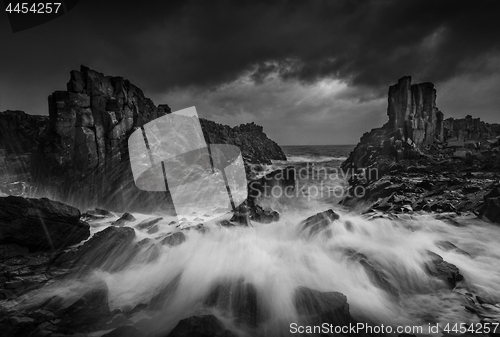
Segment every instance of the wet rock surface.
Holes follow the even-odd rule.
[[[294,190],[296,181],[295,168],[290,166],[283,169],[279,169],[269,173],[257,179],[250,180],[247,187],[248,193],[247,198],[236,210],[230,221],[247,226],[251,226],[251,221],[255,221],[261,223],[270,223],[278,221],[280,217],[279,213],[267,207],[265,208],[259,204],[259,199],[272,196],[271,192],[273,188],[279,188],[283,190]]]
[[[297,289],[296,288],[293,300],[294,305],[299,315],[305,323],[312,325],[320,325],[323,323],[328,323],[334,326],[348,326],[353,320],[349,312],[349,307],[346,296],[337,292],[322,292],[305,287],[301,287]]]
[[[494,186],[489,193],[484,196],[483,201],[483,205],[479,212],[480,216],[490,221],[495,223],[500,224],[500,184]]]
[[[181,320],[173,330],[167,335],[164,337],[234,337],[238,336],[231,331],[224,328],[223,324],[213,315],[204,315],[200,316],[194,316]]]
[[[136,236],[134,229],[127,227],[120,227],[110,226],[97,233],[89,240],[79,247],[66,251],[56,257],[53,262],[55,266],[63,266],[68,268],[77,267],[84,272],[89,268],[99,268],[110,271],[116,271],[122,268],[134,257],[138,250],[136,246],[133,242]]]
[[[73,207],[44,198],[40,199],[26,199],[21,197],[9,196],[0,199],[0,244],[19,244],[31,249],[50,250],[65,248],[80,242],[85,239],[90,235],[89,226],[80,220],[80,211]]]
[[[350,207],[364,205],[365,210],[370,209],[391,213],[428,212],[476,213],[494,222],[498,222],[498,195],[489,193],[497,185],[500,178],[500,145],[498,138],[488,139],[488,137],[499,137],[497,124],[488,124],[467,116],[464,121],[451,119],[443,122],[441,114],[435,106],[435,90],[429,84],[411,85],[410,79],[405,77],[389,90],[388,122],[383,127],[364,134],[359,143],[341,167],[350,174],[349,184],[351,188],[341,204]],[[416,99],[415,93],[422,90],[423,101]],[[422,107],[431,114],[426,117],[419,112]],[[411,97],[411,102],[406,101]]]
[[[302,231],[307,231],[309,235],[315,234],[327,228],[331,225],[334,221],[339,219],[339,215],[332,210],[328,210],[321,213],[319,213],[308,218],[301,223],[301,227]]]
[[[464,279],[460,273],[458,268],[454,265],[444,261],[442,257],[434,252],[428,251],[428,253],[431,259],[431,263],[427,266],[427,270],[430,275],[435,276],[447,282],[450,287],[454,288],[458,282]]]

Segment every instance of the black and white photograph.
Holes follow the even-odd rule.
[[[500,329],[500,1],[490,0],[171,0],[156,1],[103,0],[3,1],[0,16],[0,337],[286,337],[290,336],[393,337],[499,337]]]

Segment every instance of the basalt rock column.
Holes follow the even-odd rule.
[[[80,71],[72,71],[70,80],[67,85],[67,91],[57,91],[49,96],[49,125],[42,143],[34,155],[34,169],[37,183],[43,186],[47,194],[57,199],[65,201],[82,208],[98,205],[114,209],[146,208],[153,209],[164,201],[164,195],[158,199],[159,195],[144,194],[134,186],[128,156],[127,139],[130,133],[147,122],[168,113],[168,105],[157,108],[150,99],[146,98],[141,90],[127,80],[120,77],[107,76],[83,66]]]
[[[443,114],[436,108],[436,91],[432,83],[424,83],[411,85],[411,76],[406,76],[397,81],[399,82],[389,88],[388,103],[388,111],[389,121],[387,125],[388,130],[393,131],[399,130],[405,141],[412,143],[418,148],[422,148],[426,145],[432,144],[436,141],[443,141]]]

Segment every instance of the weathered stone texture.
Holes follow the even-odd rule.
[[[398,81],[398,84],[389,87],[388,110],[389,121],[387,125],[387,129],[393,131],[399,130],[404,138],[403,141],[410,139],[419,148],[436,141],[443,141],[443,126],[442,122],[443,116],[436,106],[436,91],[432,83],[424,83],[411,85],[411,77],[405,76]]]
[[[480,120],[480,118],[473,118],[469,115],[462,119],[447,118],[444,122],[444,127],[446,139],[450,141],[481,141],[493,139],[500,136],[500,124],[490,124]]]
[[[127,139],[132,132],[146,123],[172,111],[166,103],[156,107],[152,101],[144,96],[143,91],[124,78],[108,76],[82,66],[80,71],[72,70],[66,91],[56,91],[48,97],[49,118],[45,117],[43,125],[34,139],[24,146],[25,138],[31,135],[34,131],[22,136],[17,143],[21,143],[31,162],[32,183],[38,188],[37,196],[46,196],[72,204],[83,209],[98,206],[119,211],[173,211],[168,193],[141,191],[135,186],[130,166]],[[241,147],[245,163],[270,163],[272,159],[286,159],[282,149],[264,134],[262,128],[252,123],[232,128],[209,121],[201,119],[202,128],[208,143],[232,144]],[[12,139],[18,130],[18,122],[15,127],[9,127],[9,133],[3,133],[5,139]],[[0,162],[5,162],[5,149],[0,155]],[[29,118],[23,113],[18,113],[16,118]],[[0,129],[3,119],[0,114]],[[17,148],[10,152],[19,153]]]

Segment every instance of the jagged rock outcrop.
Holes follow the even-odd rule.
[[[230,126],[219,124],[209,120],[201,119],[201,124],[207,143],[212,144],[231,144],[239,147],[242,153],[243,159],[247,163],[271,164],[271,160],[286,160],[286,156],[278,144],[271,140],[267,136],[263,131],[263,127],[252,123],[243,124],[232,128]]]
[[[363,135],[359,143],[348,159],[342,165],[343,170],[356,170],[360,168],[376,168],[377,173],[383,173],[392,165],[395,160],[408,159],[418,157],[420,153],[425,147],[444,140],[444,133],[443,114],[436,106],[436,91],[432,83],[411,84],[411,76],[405,76],[400,79],[397,84],[390,86],[388,94],[388,106],[387,113],[390,120],[380,128],[374,129]]]
[[[141,208],[151,204],[153,209],[160,204],[169,204],[165,194],[146,193],[136,188],[133,182],[128,155],[127,138],[135,129],[156,118],[169,112],[167,106],[156,107],[150,99],[146,98],[140,89],[122,77],[107,76],[83,66],[80,71],[72,71],[70,80],[67,85],[67,91],[57,91],[49,96],[49,121],[39,147],[33,154],[33,172],[36,185],[43,187],[42,192],[82,208],[98,205],[113,209],[119,209],[126,205]]]
[[[28,153],[38,145],[40,134],[48,120],[48,116],[29,115],[21,111],[17,111],[8,110],[0,113],[0,149],[4,150],[6,155]]]
[[[83,240],[87,239],[90,234],[90,230],[88,224],[80,220],[80,211],[73,207],[44,198],[40,199],[31,199],[13,196],[9,196],[4,198],[0,198],[0,244],[17,244],[35,250],[47,250],[63,248],[76,244]]]
[[[480,120],[480,118],[473,118],[469,115],[462,119],[447,118],[444,122],[444,128],[445,138],[449,141],[456,141],[460,142],[465,141],[482,141],[495,139],[500,136],[500,124],[496,123],[490,124]]]
[[[399,162],[425,158],[428,154],[437,153],[444,155],[452,155],[466,160],[470,165],[474,158],[485,157],[477,152],[481,149],[489,150],[499,146],[500,124],[489,124],[468,116],[464,119],[455,119],[451,118],[444,120],[444,115],[436,106],[436,91],[432,83],[424,83],[411,85],[411,78],[407,76],[400,79],[397,84],[390,86],[388,94],[388,108],[387,112],[389,120],[384,126],[372,130],[362,136],[359,143],[346,161],[342,164],[342,168],[352,174],[364,170],[364,176],[368,181],[379,179]],[[495,153],[487,153],[484,162],[489,167],[495,167]],[[458,147],[468,147],[458,151],[454,151],[458,140]],[[473,141],[473,144],[464,144],[468,141]],[[479,141],[484,141],[480,147]]]
[[[500,224],[500,184],[498,184],[486,195],[484,197],[484,203],[480,211],[479,215],[483,218],[487,219],[495,223]]]
[[[436,141],[443,141],[443,113],[438,110],[436,106],[436,91],[433,84],[429,82],[411,85],[411,76],[404,76],[397,83],[389,88],[388,111],[389,120],[387,128],[393,131],[399,131],[402,135],[404,141],[411,140],[417,148],[421,148],[425,145],[432,144]]]
[[[49,109],[49,118],[45,117],[36,123],[37,127],[45,126],[41,135],[31,138],[35,141],[13,152],[19,153],[35,147],[30,157],[31,166],[30,172],[33,177],[25,177],[34,185],[38,187],[37,196],[49,196],[54,199],[63,201],[83,209],[99,206],[117,211],[160,211],[173,212],[173,207],[169,194],[162,192],[147,192],[140,190],[135,186],[130,166],[127,140],[131,133],[146,123],[171,112],[170,107],[165,104],[157,106],[137,87],[124,78],[108,76],[83,66],[79,71],[72,71],[66,91],[57,91],[48,97]],[[232,144],[240,147],[246,163],[270,163],[271,159],[282,160],[286,158],[282,150],[264,134],[262,128],[252,123],[239,126],[233,128],[202,119],[201,124],[208,143]],[[6,154],[0,150],[0,168]],[[24,139],[24,134],[20,134],[20,138]]]

